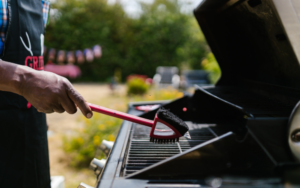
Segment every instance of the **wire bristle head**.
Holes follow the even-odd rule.
[[[164,121],[174,128],[182,135],[184,135],[189,129],[189,128],[185,122],[177,116],[168,110],[161,107],[157,112],[157,118]]]
[[[167,139],[161,139],[150,137],[150,140],[149,141],[154,143],[161,144],[167,144],[179,142],[179,138]]]

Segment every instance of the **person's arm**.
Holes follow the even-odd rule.
[[[43,71],[43,72],[34,70],[28,67],[15,64],[7,62],[0,60],[0,90],[5,91],[12,92],[20,95],[27,99],[39,112],[50,113],[55,112],[62,113],[65,111],[71,114],[73,114],[77,111],[77,107],[79,107],[81,111],[87,118],[91,118],[93,114],[91,110],[82,96],[76,91],[72,85],[67,79],[57,75],[53,73]]]

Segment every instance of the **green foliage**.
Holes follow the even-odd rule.
[[[188,20],[189,37],[184,46],[178,49],[178,53],[181,55],[184,60],[184,63],[188,65],[191,69],[202,69],[201,63],[207,54],[209,50],[203,34],[200,29],[196,19],[192,18]]]
[[[161,0],[155,0],[153,4],[142,4],[143,12],[138,19],[128,18],[119,4],[108,5],[106,0],[61,0],[56,2],[51,6],[59,12],[56,17],[52,18],[47,28],[45,38],[45,45],[56,49],[69,50],[85,49],[99,43],[103,50],[103,55],[101,59],[96,60],[92,63],[86,63],[80,66],[82,73],[81,81],[103,81],[112,76],[116,70],[122,70],[122,79],[133,73],[146,75],[150,77],[154,75],[157,66],[178,66],[183,62],[190,64],[192,68],[199,68],[200,63],[206,52],[206,46],[202,34],[193,17],[189,15],[181,13],[179,6],[177,1]]]
[[[177,90],[172,88],[173,87],[168,87],[170,88],[160,89],[152,89],[146,94],[148,95],[136,95],[130,96],[129,101],[135,102],[138,101],[150,101],[167,100],[172,100],[183,97],[183,93]]]
[[[170,2],[172,1],[162,0],[157,0],[150,6],[143,5],[143,10],[144,12],[139,19],[133,20],[130,33],[126,38],[126,43],[128,43],[128,52],[125,57],[130,61],[131,71],[151,77],[155,74],[155,71],[158,66],[177,66],[182,62],[182,57],[177,52],[178,49],[184,45],[188,37],[187,20],[188,22],[189,17],[180,13],[178,5]]]
[[[145,94],[148,90],[149,89],[149,85],[146,83],[144,79],[137,77],[136,77],[129,79],[127,82],[127,86],[128,90],[127,91],[128,95],[141,95]]]
[[[96,44],[101,44],[103,51],[103,58],[95,61],[92,63],[86,63],[80,66],[83,75],[82,80],[89,80],[94,81],[103,80],[113,75],[115,70],[119,65],[122,58],[121,58],[119,53],[123,50],[124,46],[122,44],[124,30],[126,30],[128,19],[125,18],[125,14],[121,6],[117,5],[119,4],[108,6],[105,0],[60,0],[53,4],[52,8],[59,10],[59,16],[52,18],[46,30],[45,41],[45,45],[56,49],[69,50],[85,49]]]
[[[81,121],[83,121],[85,126],[77,132],[78,133],[70,138],[65,137],[63,147],[67,154],[71,157],[70,164],[74,167],[88,167],[89,163],[95,156],[97,148],[101,143],[103,139],[111,141],[114,141],[119,127],[121,124],[122,120],[118,119],[108,116],[94,113],[93,119],[89,120],[82,117]],[[103,153],[100,153],[98,158],[103,158],[105,157]]]
[[[213,84],[214,84],[218,81],[221,76],[221,70],[217,62],[217,61],[214,56],[212,52],[208,53],[206,57],[202,62],[203,69],[208,71],[209,73],[210,71],[210,79]]]

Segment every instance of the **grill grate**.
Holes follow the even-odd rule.
[[[126,176],[156,163],[168,158],[172,156],[180,153],[180,149],[183,152],[197,145],[202,143],[215,137],[215,135],[208,129],[210,125],[195,125],[189,122],[187,122],[190,129],[191,139],[192,140],[188,140],[182,137],[179,141],[179,145],[175,143],[171,144],[156,144],[149,141],[150,128],[142,125],[136,124],[132,125],[132,132],[127,154],[125,162],[123,168],[123,175]]]

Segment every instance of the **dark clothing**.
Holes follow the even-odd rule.
[[[36,188],[50,188],[50,178],[46,120],[45,114],[39,112],[32,106],[28,109],[26,99],[18,95],[8,92],[0,92],[0,183],[1,187]],[[43,70],[43,49],[44,32],[43,13],[41,5],[41,0],[8,0],[9,20],[9,25],[5,42],[4,49],[1,60],[28,66],[37,70]]]

